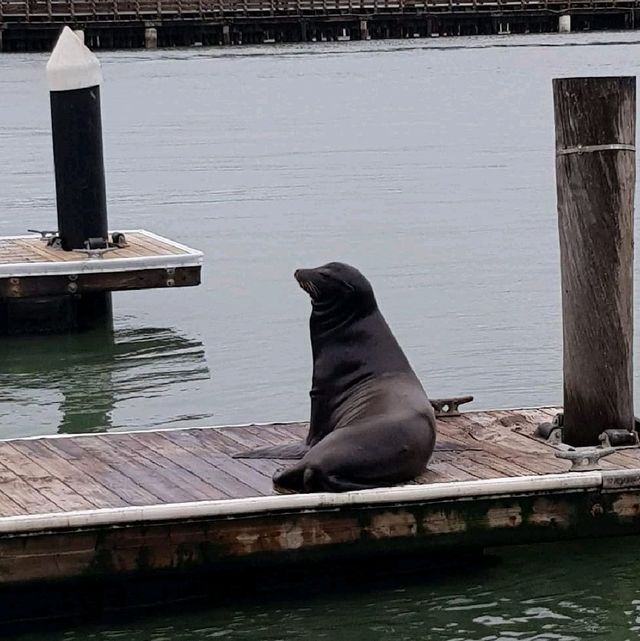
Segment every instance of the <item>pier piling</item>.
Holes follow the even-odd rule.
[[[559,15],[558,29],[560,33],[571,33],[571,15],[567,14]]]
[[[47,65],[47,73],[50,95],[58,222],[58,228],[63,250],[82,249],[91,238],[106,241],[108,232],[100,102],[100,86],[102,79],[99,62],[72,30],[66,27],[63,31]]]
[[[158,46],[158,35],[156,27],[146,27],[145,30],[145,49],[156,49]]]
[[[63,250],[103,248],[108,245],[108,229],[100,101],[100,87],[102,76],[99,61],[73,30],[65,26],[47,64],[47,75],[50,92],[53,146],[59,236]],[[80,328],[87,328],[111,319],[111,292],[97,292],[74,297],[76,325]]]
[[[599,434],[610,429],[634,430],[632,359],[633,316],[633,216],[635,181],[635,77],[610,77],[606,78],[567,78],[553,80],[556,144],[556,174],[561,266],[563,329],[564,422],[563,441],[572,446],[599,445]]]

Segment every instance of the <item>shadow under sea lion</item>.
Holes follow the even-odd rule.
[[[335,262],[316,268],[296,270],[295,278],[312,299],[310,326],[313,361],[310,428],[305,442],[265,448],[235,455],[244,458],[292,458],[301,460],[274,475],[274,485],[278,491],[306,492],[323,491],[337,492],[386,486],[409,481],[422,473],[434,449],[436,437],[436,424],[434,411],[421,384],[379,310],[370,282],[355,267]]]

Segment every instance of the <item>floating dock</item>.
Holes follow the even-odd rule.
[[[257,425],[15,439],[0,442],[0,588],[68,579],[111,580],[161,572],[163,576],[240,567],[384,554],[453,550],[574,538],[640,533],[640,449],[625,449],[601,460],[601,470],[569,473],[570,461],[556,457],[557,448],[532,437],[537,424],[551,420],[556,408],[465,413],[438,421],[440,447],[423,476],[409,485],[337,494],[276,495],[270,477],[284,461],[234,459],[231,455],[245,448],[286,442],[304,437],[308,426],[303,423]]]
[[[104,291],[114,291],[170,287],[193,286],[199,284],[203,257],[202,252],[144,230],[124,230],[126,244],[122,247],[115,247],[106,251],[81,250],[67,251],[51,246],[47,237],[35,235],[0,237],[0,298],[13,299]]]

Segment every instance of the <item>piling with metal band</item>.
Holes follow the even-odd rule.
[[[83,248],[89,239],[106,239],[108,232],[100,102],[100,86],[102,79],[99,61],[70,28],[64,27],[47,65],[47,72],[50,94],[57,203],[58,227],[63,249],[68,250]]]
[[[633,314],[633,216],[635,181],[635,77],[554,79],[553,84],[556,143],[556,175],[561,264],[563,331],[564,424],[563,441],[574,446],[598,445],[598,436],[606,429],[634,429],[632,360]]]

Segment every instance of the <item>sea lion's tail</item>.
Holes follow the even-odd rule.
[[[308,452],[309,446],[304,442],[293,443],[273,446],[264,447],[242,451],[232,455],[233,458],[254,459],[269,459],[292,460],[299,460]]]

